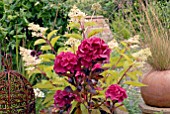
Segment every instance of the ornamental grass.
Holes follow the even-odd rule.
[[[156,70],[161,70],[159,71],[165,70],[169,70],[170,68],[170,32],[169,28],[166,27],[168,23],[161,19],[158,14],[158,10],[151,4],[147,4],[145,5],[141,2],[142,5],[143,17],[144,20],[143,23],[139,23],[141,24],[141,28],[140,29],[142,34],[144,38],[144,42],[145,46],[149,47],[152,54],[153,55],[148,58],[148,63]],[[164,14],[167,15],[169,14]]]

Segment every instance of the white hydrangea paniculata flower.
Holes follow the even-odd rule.
[[[45,31],[49,29],[47,28],[41,27],[37,24],[31,23],[28,25],[28,29],[31,30],[32,30],[32,36],[35,37],[43,37],[45,32],[47,32]]]
[[[34,91],[35,97],[37,98],[41,98],[45,97],[45,95],[39,88],[35,88]]]
[[[86,14],[78,9],[75,5],[74,5],[72,9],[70,11],[68,15],[70,17],[70,21],[73,22],[84,22],[85,20]]]
[[[119,47],[119,46],[118,42],[114,39],[109,42],[108,43],[109,48],[112,49]]]
[[[135,37],[128,38],[130,39],[123,41],[130,44],[140,44],[139,38],[141,37],[138,35],[133,36]]]
[[[71,38],[68,39],[65,43],[65,45],[70,45],[71,46],[76,45],[80,45],[81,41],[77,39],[71,37]]]
[[[27,67],[26,70],[34,70],[35,67],[33,66],[40,64],[41,63],[41,59],[40,59],[36,56],[32,56],[31,53],[33,50],[27,49],[23,47],[20,47],[20,54],[22,57],[23,62],[24,60],[24,66]]]
[[[141,49],[141,50],[137,52],[132,54],[132,55],[136,60],[136,64],[140,65],[139,66],[139,67],[143,67],[143,66],[146,62],[148,57],[151,56],[152,56],[150,49],[151,48],[144,48],[146,49]]]

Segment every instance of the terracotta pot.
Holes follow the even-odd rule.
[[[170,70],[165,70],[167,71],[152,71],[145,76],[142,82],[147,85],[149,86],[141,87],[141,92],[143,99],[147,105],[158,107],[170,107]]]

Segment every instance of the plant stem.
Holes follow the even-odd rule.
[[[42,37],[51,48],[51,50],[55,53],[53,54],[57,55],[57,53],[52,45],[48,39],[44,37]]]
[[[86,37],[85,32],[84,23],[83,25],[80,21],[79,24],[80,22],[80,26],[82,30],[83,39],[87,38]]]
[[[117,83],[118,84],[120,84],[121,80],[125,77],[123,76],[126,76],[126,73],[130,70],[133,65],[130,65],[128,69],[126,70]]]
[[[57,19],[58,15],[59,8],[56,10],[56,13],[55,18],[53,23],[52,30],[54,29]],[[59,4],[57,5],[59,6]]]

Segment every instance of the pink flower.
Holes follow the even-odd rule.
[[[76,79],[76,82],[77,80],[80,84],[82,82],[85,76],[85,74],[83,72],[79,71],[77,71],[75,75]]]
[[[57,90],[54,96],[54,103],[55,107],[60,108],[61,108],[67,105],[70,105],[73,100],[75,99],[75,95],[73,93],[65,91],[66,90],[61,91],[63,90]]]
[[[70,52],[61,52],[58,56],[57,54],[54,64],[54,69],[56,73],[67,73],[65,72],[69,71],[73,73],[76,68],[77,64],[77,59],[76,55]]]
[[[92,71],[98,70],[96,69],[101,69],[101,64],[99,63],[97,63],[93,66]]]
[[[127,98],[126,90],[121,87],[120,86],[116,84],[113,84],[109,86],[105,93],[106,98],[110,98],[112,101],[116,101],[121,102],[126,98]]]
[[[77,53],[78,58],[80,62],[84,67],[88,68],[93,65],[92,64],[92,63],[96,63],[97,61],[106,62],[109,60],[111,49],[110,50],[108,46],[102,39],[95,37],[91,38],[90,38],[83,40],[81,44],[79,45]]]

